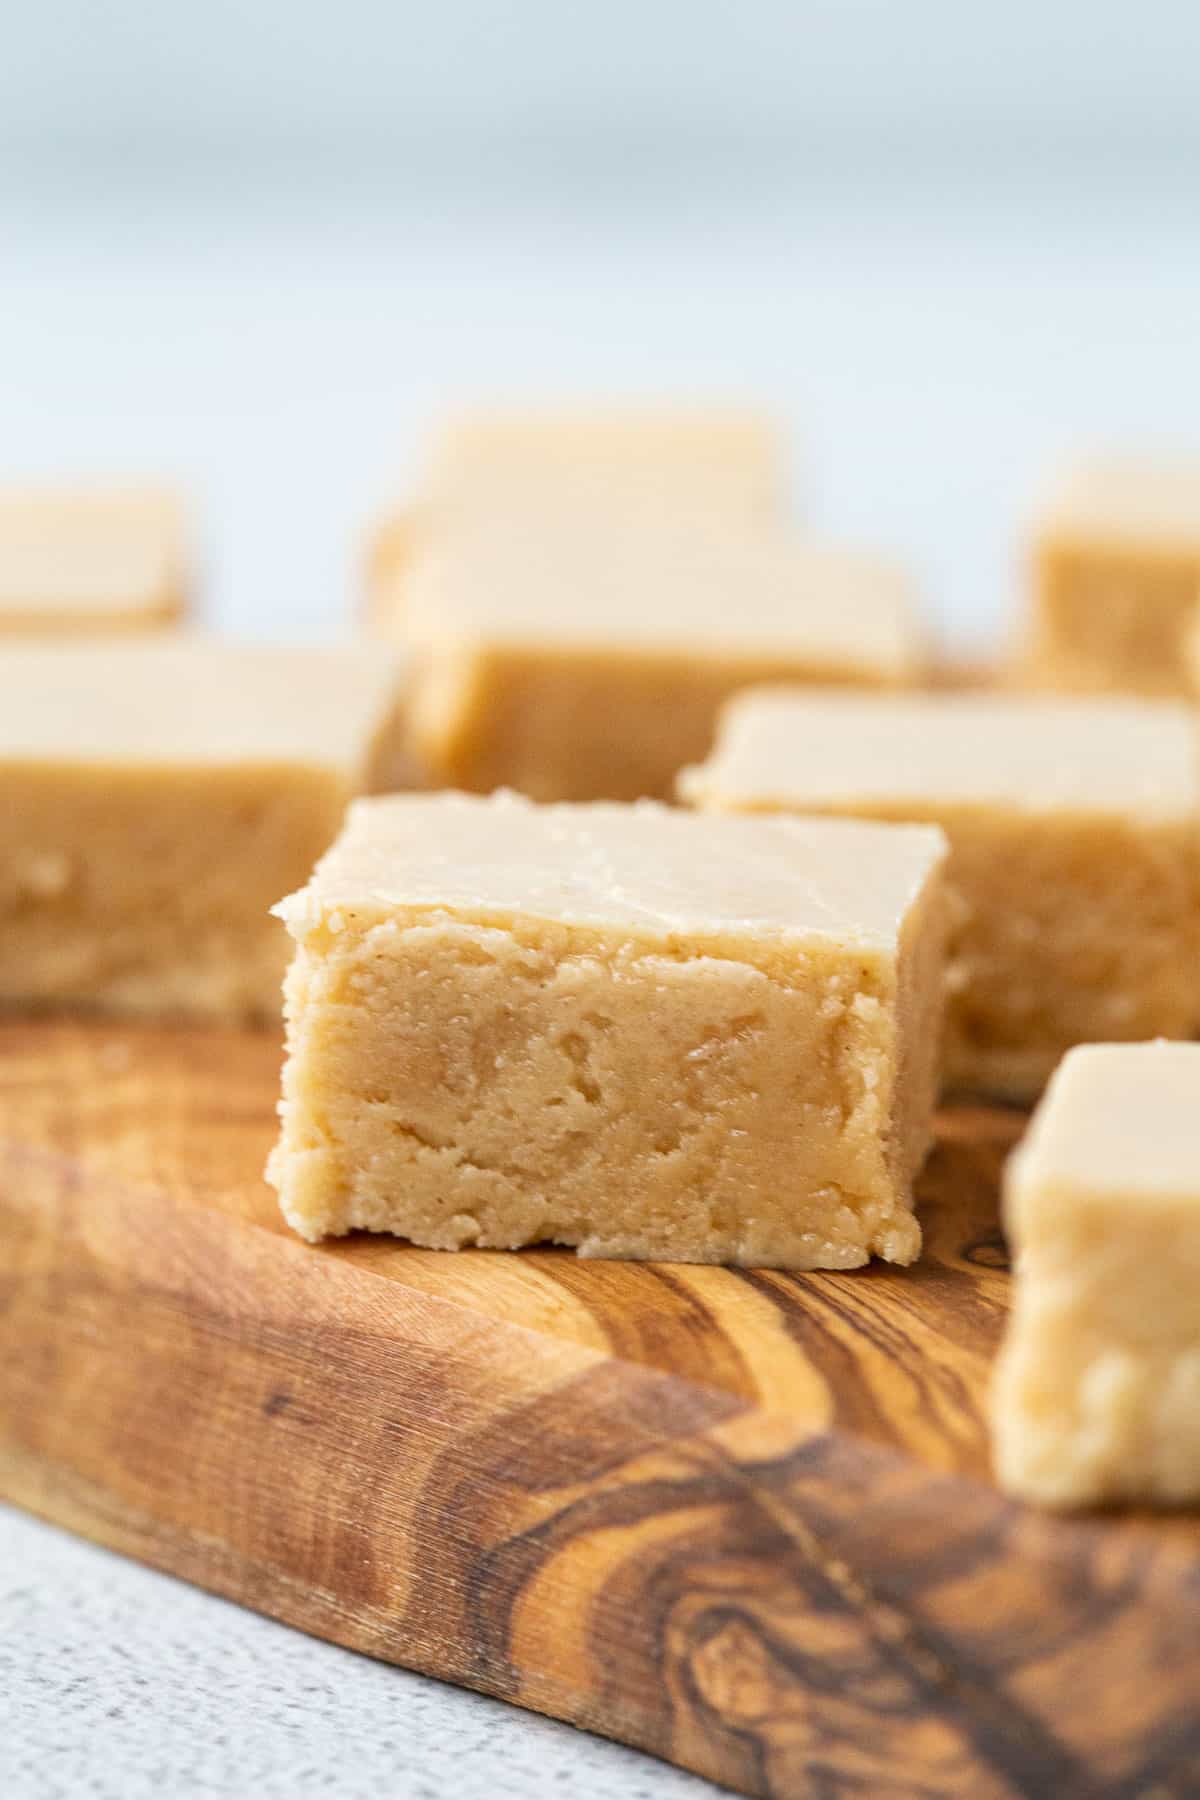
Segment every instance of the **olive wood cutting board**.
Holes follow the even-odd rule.
[[[314,1250],[286,1231],[260,1173],[273,1131],[280,1047],[273,1035],[10,1021],[0,1026],[0,1495],[84,1535],[325,1638],[617,1737],[751,1795],[1165,1797],[1200,1794],[1200,1518],[1047,1518],[1000,1498],[989,1478],[983,1401],[1009,1280],[996,1210],[998,1170],[1023,1121],[1005,1110],[949,1110],[920,1190],[927,1249],[918,1267],[808,1276],[578,1260],[566,1251],[441,1254],[363,1236]]]

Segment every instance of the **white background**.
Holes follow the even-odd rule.
[[[1200,9],[1190,3],[971,6],[947,0],[614,1],[600,8],[552,0],[447,0],[433,8],[360,0],[231,0],[199,5],[0,0],[0,474],[167,472],[195,494],[213,620],[243,633],[310,636],[343,630],[354,601],[362,524],[409,475],[427,427],[453,402],[491,396],[709,394],[763,401],[793,427],[799,501],[814,526],[909,554],[946,633],[963,645],[993,641],[1020,598],[1020,531],[1045,472],[1076,444],[1200,444]]]
[[[600,7],[559,0],[445,0],[421,7],[381,0],[209,0],[202,6],[147,0],[44,0],[37,6],[6,3],[5,57],[0,62],[0,117],[12,136],[94,144],[321,139],[383,144],[416,133],[583,133],[615,139],[637,130],[708,137],[808,130],[1005,138],[1011,146],[1032,135],[1061,142],[1185,134],[1196,131],[1196,64],[1200,27],[1191,0],[1011,0],[1003,7],[934,0],[614,0]]]

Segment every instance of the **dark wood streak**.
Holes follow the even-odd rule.
[[[813,1363],[827,1373],[838,1422],[872,1439],[888,1442],[892,1431],[891,1420],[870,1385],[862,1380],[861,1367],[852,1336],[840,1337],[830,1332],[822,1316],[824,1306],[837,1315],[839,1310],[816,1284],[808,1291],[803,1278],[772,1271],[740,1270],[738,1279],[770,1300],[777,1309],[783,1328]]]
[[[877,1443],[903,1445],[912,1436],[914,1415],[923,1420],[929,1437],[943,1435],[942,1417],[948,1412],[957,1418],[961,1466],[978,1473],[985,1460],[984,1427],[978,1396],[954,1358],[955,1334],[946,1327],[947,1306],[943,1305],[935,1334],[928,1331],[928,1317],[906,1300],[896,1303],[893,1286],[877,1295],[868,1271],[859,1287],[854,1277],[795,1278],[771,1271],[744,1276],[759,1290],[774,1297],[787,1331],[819,1367],[840,1367],[844,1373],[829,1379],[838,1426]],[[903,1385],[917,1399],[916,1407],[897,1405],[897,1394]],[[866,1359],[864,1349],[876,1352],[874,1363]],[[903,1329],[911,1316],[912,1331]]]
[[[513,1614],[527,1585],[573,1540],[679,1515],[682,1543],[664,1556],[657,1546],[621,1564],[592,1607],[602,1615],[592,1643],[598,1672],[612,1663],[611,1621],[648,1612],[659,1628],[643,1637],[634,1690],[653,1691],[672,1655],[680,1667],[666,1671],[668,1688],[684,1683],[710,1734],[728,1735],[756,1770],[773,1770],[758,1792],[809,1792],[811,1733],[798,1766],[787,1751],[787,1711],[776,1698],[802,1692],[805,1715],[830,1713],[818,1732],[832,1767],[850,1755],[863,1765],[865,1745],[883,1738],[886,1748],[868,1767],[876,1785],[895,1767],[896,1738],[936,1713],[962,1742],[961,1763],[981,1758],[1009,1792],[1083,1796],[1106,1791],[1091,1770],[1014,1697],[993,1661],[968,1662],[920,1617],[920,1595],[931,1577],[921,1562],[895,1573],[889,1589],[867,1587],[861,1571],[844,1562],[825,1535],[846,1497],[837,1490],[839,1451],[824,1437],[777,1461],[740,1466],[701,1445],[689,1448],[699,1471],[679,1480],[627,1486],[571,1504],[516,1542],[504,1542],[481,1562],[475,1588],[480,1643],[510,1644]],[[703,1673],[706,1654],[717,1637],[733,1628],[742,1635],[742,1661],[757,1663],[752,1679],[744,1668],[736,1697],[720,1702],[721,1683]],[[959,1545],[957,1574],[997,1553],[1010,1527],[1010,1510],[992,1500],[986,1527],[972,1519],[969,1545]],[[1129,1602],[1128,1591],[1097,1597],[1088,1586],[1074,1601],[1093,1628]],[[627,1663],[607,1679],[603,1710],[611,1714],[624,1705],[631,1683]],[[704,1596],[704,1570],[732,1568],[738,1572],[737,1600],[720,1591]],[[683,1644],[670,1649],[671,1621],[690,1604]],[[720,1524],[699,1532],[687,1519],[716,1510]],[[852,1713],[850,1742],[840,1742],[839,1714]],[[886,1487],[893,1467],[881,1458],[873,1476]],[[934,1579],[946,1579],[945,1556],[935,1558]],[[744,1766],[738,1780],[752,1791],[757,1784]],[[864,1738],[864,1708],[878,1715]],[[666,1726],[654,1748],[666,1755]]]
[[[556,1542],[559,1493],[585,1484],[608,1496],[609,1513],[603,1518],[597,1510],[597,1530],[639,1522],[654,1510],[655,1492],[622,1485],[604,1487],[635,1461],[739,1413],[744,1404],[724,1391],[696,1388],[638,1367],[605,1361],[485,1426],[470,1444],[468,1455],[457,1440],[434,1462],[421,1493],[421,1508],[441,1541],[471,1545],[454,1588],[463,1605],[463,1642],[470,1646],[470,1661],[463,1666],[462,1679],[516,1697],[521,1679],[511,1659],[511,1612],[549,1554],[564,1546],[572,1532]],[[504,1535],[504,1523],[518,1497],[546,1498],[553,1508],[532,1528],[514,1537]],[[426,1597],[420,1596],[406,1614],[405,1625],[421,1628]],[[478,1469],[487,1469],[489,1505],[480,1489]],[[448,1596],[444,1585],[436,1596],[444,1615]],[[493,1622],[499,1606],[502,1624]]]
[[[665,1366],[688,1378],[696,1377],[739,1394],[754,1393],[754,1374],[723,1329],[719,1310],[708,1306],[664,1266],[589,1262],[561,1252],[532,1252],[531,1260],[565,1289],[597,1313],[613,1353],[624,1361]]]
[[[804,1595],[805,1610],[826,1613],[838,1606],[850,1626],[865,1622],[877,1686],[866,1704],[875,1704],[882,1730],[900,1714],[920,1718],[936,1710],[1008,1781],[1024,1775],[1030,1767],[1060,1795],[1075,1791],[1082,1772],[1056,1739],[994,1683],[994,1672],[969,1669],[931,1632],[916,1603],[923,1585],[919,1563],[891,1574],[888,1587],[875,1586],[859,1567],[851,1567],[831,1545],[826,1496],[811,1504],[813,1479],[836,1475],[836,1454],[827,1440],[768,1469],[735,1470],[751,1504],[768,1514],[786,1543],[794,1586]],[[766,1639],[765,1648],[811,1694],[823,1693],[840,1705],[849,1673],[826,1655],[818,1658],[778,1636]],[[851,1674],[857,1696],[866,1698],[862,1666]],[[878,1474],[885,1483],[891,1473],[884,1463]],[[860,1726],[855,1725],[855,1745],[860,1743]],[[778,1503],[767,1509],[768,1494]],[[841,1496],[828,1496],[840,1508]]]
[[[964,1261],[974,1267],[1008,1272],[1010,1266],[1008,1249],[1002,1232],[997,1228],[980,1234],[964,1245],[961,1253]]]
[[[1195,1800],[1200,1793],[1200,1728],[1195,1721],[1182,1720],[1176,1732],[1165,1734],[1157,1755],[1148,1758],[1133,1777],[1114,1790],[1114,1800]]]

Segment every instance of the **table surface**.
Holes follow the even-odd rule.
[[[697,1800],[719,1793],[712,1785],[612,1742],[331,1646],[81,1542],[7,1508],[0,1508],[0,1792],[6,1800],[243,1800],[293,1800],[326,1793],[342,1800],[440,1800],[451,1790],[458,1800],[540,1800],[559,1794],[582,1800]]]
[[[1043,470],[1074,443],[1180,441],[1196,431],[1200,241],[1187,223],[1192,196],[1144,207],[1114,193],[1002,195],[994,214],[837,197],[825,208],[779,197],[659,218],[597,203],[585,230],[567,199],[516,220],[491,207],[472,222],[460,208],[332,206],[322,221],[294,194],[264,212],[204,195],[188,210],[169,186],[103,204],[79,178],[61,190],[0,193],[0,389],[6,400],[0,476],[144,471],[177,477],[197,495],[204,527],[206,616],[220,628],[258,637],[336,636],[349,614],[362,526],[414,466],[426,428],[448,404],[489,394],[726,392],[760,398],[794,428],[802,466],[796,490],[815,525],[911,555],[944,632],[973,649],[1001,630],[1018,588],[1017,531]],[[672,1800],[717,1790],[627,1749],[326,1646],[0,1509],[0,1791],[6,1800],[339,1796],[544,1796]]]

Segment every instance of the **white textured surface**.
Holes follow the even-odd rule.
[[[588,1734],[330,1646],[69,1538],[41,1523],[0,1507],[0,1795],[7,1800],[291,1800],[314,1794],[352,1800],[521,1800],[702,1800],[719,1792],[708,1783]]]

